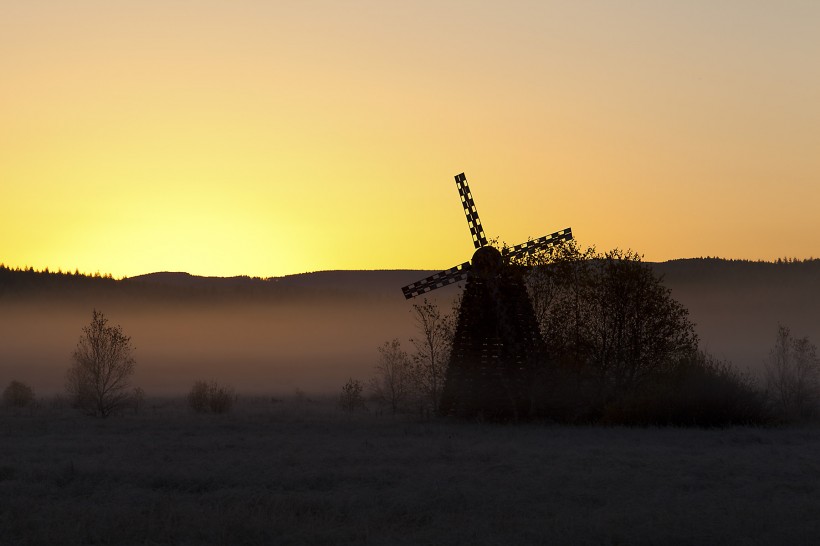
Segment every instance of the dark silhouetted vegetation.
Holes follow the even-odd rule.
[[[674,299],[660,276],[634,252],[617,250],[601,253],[592,248],[581,249],[575,241],[544,250],[527,258],[526,265],[532,267],[528,279],[529,290],[550,358],[534,388],[535,414],[556,421],[638,425],[682,425],[715,426],[765,422],[766,415],[763,397],[756,391],[751,379],[739,373],[728,363],[720,362],[699,351],[698,339],[686,308]]]
[[[398,339],[387,342],[378,348],[378,357],[375,369],[376,374],[370,381],[371,399],[389,409],[391,413],[414,413],[423,417],[429,417],[435,414],[440,403],[452,341],[455,324],[454,319],[455,312],[450,314],[442,312],[437,304],[426,299],[419,304],[414,304],[411,311],[417,334],[409,339],[414,351],[410,354],[403,350]]]
[[[83,300],[105,301],[136,300],[141,302],[214,303],[259,301],[280,302],[297,299],[301,302],[315,302],[328,300],[375,299],[383,298],[388,287],[392,288],[403,283],[408,274],[401,271],[328,271],[268,278],[246,276],[224,277],[205,277],[182,272],[161,272],[117,279],[110,274],[55,271],[47,269],[13,268],[0,264],[0,299],[13,300]],[[373,291],[374,286],[380,288],[378,293]]]
[[[612,425],[693,426],[708,427],[765,423],[769,418],[764,397],[756,388],[751,378],[738,372],[731,364],[719,361],[707,354],[699,352],[677,361],[663,373],[655,374],[635,389],[613,399],[602,411],[601,423]]]
[[[412,362],[408,354],[401,347],[399,339],[394,339],[377,348],[379,354],[375,368],[376,375],[370,381],[370,396],[377,403],[387,407],[393,415],[404,410],[408,401],[413,394],[412,369]]]
[[[817,416],[820,402],[820,359],[817,354],[817,347],[806,337],[798,338],[793,335],[788,327],[780,325],[778,329],[775,343],[765,363],[767,394],[775,416],[783,422],[794,422],[810,420]]]
[[[66,388],[73,405],[91,415],[106,417],[131,404],[130,379],[135,370],[134,348],[129,337],[125,335],[119,325],[110,326],[103,313],[94,310],[91,323],[82,329],[83,333],[72,355],[72,365],[67,373]]]
[[[33,389],[29,386],[19,381],[13,380],[8,385],[3,392],[2,397],[3,404],[8,407],[12,407],[21,408],[33,405],[35,401],[35,397]]]
[[[360,381],[352,378],[350,378],[342,388],[342,391],[339,398],[338,404],[341,409],[348,412],[353,412],[366,409],[365,399],[363,394],[364,388]]]
[[[198,413],[206,413],[223,414],[229,412],[232,408],[237,396],[232,388],[220,385],[214,381],[196,381],[193,386],[187,397],[189,407]]]
[[[411,377],[417,408],[422,414],[429,415],[435,414],[441,399],[455,325],[452,314],[443,313],[437,305],[425,298],[422,303],[413,305],[412,313],[418,335],[409,339],[415,350],[412,356]]]

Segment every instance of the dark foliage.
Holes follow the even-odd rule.
[[[677,425],[718,426],[741,423],[760,423],[767,420],[762,396],[756,392],[750,380],[735,371],[729,364],[718,362],[698,351],[698,340],[686,309],[674,299],[662,279],[635,252],[615,250],[602,254],[592,249],[582,250],[574,241],[528,257],[525,265],[532,267],[528,281],[534,309],[547,345],[549,358],[532,387],[534,413],[546,419],[569,422],[645,425]]]
[[[2,399],[4,405],[10,407],[23,408],[34,404],[35,398],[33,389],[29,386],[21,382],[14,380],[9,383],[9,384],[3,392]]]
[[[705,353],[698,353],[679,361],[666,373],[657,375],[634,391],[615,400],[604,408],[601,421],[606,424],[656,426],[694,426],[707,427],[760,424],[770,420],[763,394],[756,390],[750,378],[736,371],[730,364],[718,361]]]
[[[0,264],[0,300],[15,301],[47,300],[76,301],[133,301],[163,303],[173,302],[189,304],[193,303],[211,305],[220,303],[253,302],[263,301],[273,303],[297,300],[301,303],[322,302],[329,300],[348,301],[382,298],[385,290],[374,294],[372,287],[394,286],[404,281],[408,272],[398,271],[339,271],[310,273],[274,278],[265,278],[245,276],[227,277],[205,277],[182,273],[163,272],[118,279],[109,274],[39,270],[32,268],[12,268]]]

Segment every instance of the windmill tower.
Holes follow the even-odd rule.
[[[499,251],[488,243],[465,175],[461,172],[455,179],[476,251],[470,260],[402,288],[405,298],[409,299],[453,283],[467,279],[460,309],[439,410],[441,414],[467,418],[484,418],[494,420],[518,420],[528,418],[531,401],[529,386],[534,372],[544,360],[543,342],[523,280],[520,268],[509,265],[511,260],[573,238],[570,228]]]

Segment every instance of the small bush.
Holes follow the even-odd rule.
[[[197,381],[193,386],[188,396],[188,402],[190,407],[197,413],[204,413],[208,412],[220,414],[229,412],[232,408],[233,404],[237,398],[232,388],[220,385],[215,382]]]
[[[739,372],[728,363],[719,361],[703,353],[679,361],[673,369],[648,381],[634,391],[612,402],[605,407],[601,421],[606,424],[654,426],[694,426],[705,427],[764,424],[769,421],[764,395],[756,390],[750,378]]]
[[[647,377],[632,388],[617,390],[612,388],[589,369],[574,370],[566,367],[554,366],[535,378],[531,385],[533,396],[533,412],[537,417],[550,421],[571,424],[595,424],[633,426],[683,426],[712,427],[769,424],[771,420],[764,393],[759,391],[750,377],[738,371],[729,363],[720,361],[703,352],[696,352],[669,364],[666,368]]]
[[[350,378],[342,388],[342,392],[340,396],[339,403],[340,408],[345,411],[352,412],[366,409],[365,402],[363,395],[363,387],[360,381]]]
[[[30,386],[18,381],[11,381],[4,391],[2,396],[3,404],[10,407],[16,407],[20,408],[29,406],[34,403],[35,398],[33,390]]]

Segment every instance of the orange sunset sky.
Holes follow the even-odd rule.
[[[6,265],[110,273],[117,277],[169,270],[198,274],[272,276],[323,269],[445,268],[469,259],[473,249],[452,175],[466,171],[487,234],[512,244],[570,226],[582,244],[636,249],[650,261],[703,256],[757,259],[820,256],[820,1],[511,1],[359,1],[3,0],[0,4],[0,261]]]

